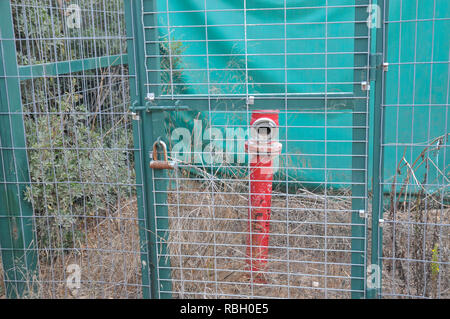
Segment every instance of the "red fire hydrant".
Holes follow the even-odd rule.
[[[246,149],[249,154],[250,168],[250,204],[249,211],[247,259],[254,283],[266,283],[264,272],[267,264],[271,211],[272,187],[274,168],[274,159],[281,154],[282,144],[278,142],[279,122],[279,112],[275,110],[267,110],[263,111],[254,111],[251,118],[249,140],[246,144]]]

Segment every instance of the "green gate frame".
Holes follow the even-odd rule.
[[[373,166],[372,170],[373,182],[372,214],[371,249],[371,266],[377,267],[377,269],[372,269],[373,280],[379,283],[379,287],[373,287],[367,288],[367,297],[371,299],[376,299],[381,298],[382,287],[382,264],[381,260],[382,248],[382,228],[380,224],[383,217],[383,205],[384,191],[382,185],[384,172],[383,161],[382,143],[384,139],[384,113],[382,107],[385,96],[383,95],[385,83],[385,72],[383,64],[387,59],[387,54],[385,38],[387,34],[387,25],[385,22],[385,15],[389,13],[389,0],[377,0],[379,18],[381,22],[381,28],[377,28],[375,37],[376,41],[375,46],[375,55],[379,57],[379,62],[374,70],[375,89],[373,111],[373,145],[372,150]]]
[[[26,148],[25,132],[22,111],[22,105],[19,74],[16,57],[16,50],[13,24],[10,1],[0,1],[0,10],[2,17],[0,24],[0,143],[1,147],[0,158],[1,167],[0,172],[0,244],[4,271],[5,275],[6,295],[11,298],[16,298],[26,293],[26,284],[36,276],[37,258],[33,233],[33,209],[30,203],[24,200],[23,196],[26,188],[30,181]]]
[[[318,94],[307,98],[289,97],[287,103],[284,97],[271,96],[255,97],[254,105],[247,105],[247,96],[228,97],[222,100],[208,97],[180,99],[159,99],[158,86],[153,86],[147,91],[145,84],[147,80],[151,83],[160,83],[159,72],[146,72],[143,16],[141,4],[153,12],[146,15],[147,26],[156,26],[156,0],[141,0],[132,2],[125,0],[131,20],[127,22],[128,35],[136,40],[134,44],[129,41],[129,52],[134,51],[134,57],[129,57],[130,66],[135,66],[137,72],[131,75],[132,87],[137,89],[131,99],[132,103],[131,110],[137,113],[135,117],[135,138],[136,148],[142,150],[139,165],[143,167],[143,175],[137,178],[144,181],[144,198],[140,207],[140,216],[145,216],[148,227],[146,231],[150,237],[144,254],[150,261],[150,282],[152,298],[171,298],[171,282],[170,261],[166,258],[157,259],[157,255],[167,252],[167,244],[157,245],[157,239],[167,243],[168,233],[156,229],[168,229],[168,206],[158,204],[167,202],[167,181],[155,183],[155,179],[165,177],[167,173],[152,171],[149,167],[153,142],[159,138],[167,142],[167,133],[163,124],[163,111],[179,110],[180,106],[201,111],[216,108],[225,100],[233,100],[234,108],[243,110],[273,109],[275,105],[291,108],[300,100],[304,106],[314,106],[318,100]],[[370,38],[371,32],[367,24],[369,13],[366,7],[371,4],[371,0],[355,0],[355,52],[365,52],[355,54],[354,63],[355,71],[354,76],[355,82],[353,94],[334,96],[330,94],[319,96],[329,107],[340,105],[354,110],[353,119],[352,168],[352,193],[354,197],[352,201],[352,213],[351,294],[354,299],[366,298],[367,222],[366,214],[362,215],[360,211],[367,212],[368,176],[368,141],[369,135],[366,128],[369,114],[365,114],[368,92],[362,88],[362,82],[370,83],[370,54],[365,53],[370,47]],[[156,40],[147,45],[152,56],[158,56],[160,51]],[[151,59],[150,70],[157,70],[159,66],[158,59]],[[150,38],[158,39],[157,28],[149,28]],[[146,101],[147,93],[154,94],[153,102]],[[153,192],[153,184],[157,192]],[[330,101],[329,96],[334,97]]]

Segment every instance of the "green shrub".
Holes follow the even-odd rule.
[[[79,5],[82,10],[81,21],[82,27],[78,29],[67,28],[66,19],[56,0],[46,0],[29,2],[31,0],[11,0],[12,6],[12,14],[17,42],[17,53],[19,65],[28,65],[86,58],[97,56],[121,54],[125,53],[126,48],[125,25],[123,1],[83,0],[78,0],[74,3]]]
[[[32,184],[26,191],[25,198],[32,203],[37,216],[36,223],[40,247],[49,247],[70,248],[75,246],[77,240],[83,239],[84,224],[80,222],[82,217],[99,215],[104,216],[115,211],[121,197],[130,196],[125,193],[129,188],[116,185],[126,183],[132,178],[134,173],[128,170],[134,166],[129,161],[128,151],[130,141],[125,131],[117,130],[104,124],[102,129],[92,124],[92,118],[83,104],[76,106],[66,101],[71,99],[57,103],[49,110],[48,114],[27,116],[25,120],[30,172]]]

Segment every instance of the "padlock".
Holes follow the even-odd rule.
[[[150,163],[150,168],[157,170],[174,170],[175,168],[175,163],[173,162],[169,162],[168,159],[167,148],[166,144],[162,141],[158,141],[154,143],[153,150],[153,159]],[[158,145],[162,146],[164,157],[164,161],[160,161],[158,158]]]

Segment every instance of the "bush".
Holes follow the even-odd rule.
[[[59,102],[44,115],[35,115],[26,117],[25,121],[29,159],[29,166],[32,185],[26,189],[25,198],[32,203],[37,216],[46,218],[37,218],[36,224],[40,247],[48,247],[69,248],[74,247],[76,241],[82,239],[83,229],[80,218],[88,216],[104,216],[115,209],[120,198],[126,196],[126,188],[116,185],[128,182],[134,173],[128,169],[134,165],[128,162],[128,151],[130,141],[125,131],[117,130],[110,126],[109,131],[106,124],[102,129],[92,124],[92,118],[83,104],[76,106],[68,102],[71,98],[66,100]]]
[[[123,1],[105,1],[79,0],[75,2],[82,10],[81,21],[82,27],[79,29],[67,27],[65,14],[60,8],[57,0],[28,1],[30,0],[11,0],[16,39],[18,39],[17,47],[18,65],[29,65],[93,57],[107,55],[123,54],[126,49],[125,25]]]
[[[89,216],[106,216],[115,211],[122,198],[132,196],[129,185],[134,176],[132,156],[127,150],[131,148],[131,127],[127,121],[123,106],[128,102],[127,70],[124,65],[123,69],[92,70],[77,74],[72,73],[70,78],[65,76],[34,79],[21,82],[23,104],[26,114],[24,118],[26,132],[31,184],[26,190],[25,197],[33,206],[36,218],[37,236],[40,248],[65,248],[80,247],[78,241],[83,239]],[[32,1],[24,0],[11,0],[18,61],[19,65],[30,65],[127,53],[123,1],[103,1],[79,0],[75,2],[82,10],[82,28],[73,30],[66,25],[66,17],[60,5],[65,2],[53,0]],[[111,111],[117,113],[113,117],[102,115]]]

